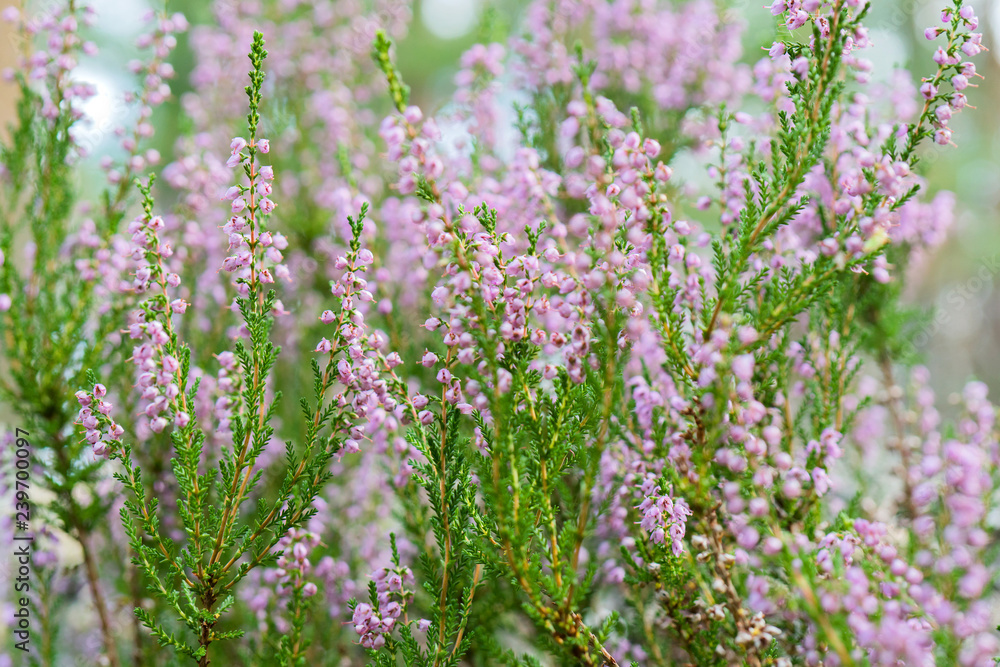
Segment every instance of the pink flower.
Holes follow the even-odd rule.
[[[423,117],[422,111],[416,106],[411,106],[406,108],[403,115],[406,122],[412,125],[415,125],[421,121]]]
[[[162,366],[165,371],[169,373],[176,373],[179,369],[179,363],[177,359],[171,355],[167,355],[163,357]]]

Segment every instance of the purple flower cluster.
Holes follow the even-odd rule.
[[[279,604],[283,601],[287,603],[294,592],[305,598],[314,597],[318,591],[317,584],[310,580],[315,568],[311,560],[311,553],[320,543],[319,535],[303,529],[294,529],[280,539],[274,550],[280,554],[274,568],[267,569],[261,576],[261,585],[248,602],[250,610],[254,612],[261,623],[271,617],[278,632],[283,634],[289,631],[289,621],[285,617],[270,610],[268,605],[272,592]]]
[[[676,558],[683,553],[686,522],[692,513],[690,509],[682,498],[673,499],[669,494],[661,494],[657,488],[658,480],[651,474],[642,485],[642,492],[646,499],[636,508],[643,514],[639,526],[649,534],[650,541],[655,544],[664,544],[669,536],[670,549]]]
[[[91,444],[94,454],[99,457],[106,457],[121,445],[121,438],[124,433],[124,428],[113,420],[110,415],[114,405],[102,399],[108,394],[105,386],[101,384],[96,384],[91,391],[77,391],[76,396],[77,401],[81,407],[77,423],[85,429],[85,440]]]
[[[963,62],[963,57],[974,57],[986,48],[982,46],[982,33],[976,31],[980,22],[970,5],[962,4],[957,11],[946,9],[941,12],[940,19],[944,27],[928,27],[925,32],[925,37],[932,41],[943,35],[948,43],[938,47],[932,58],[939,68],[935,76],[924,80],[920,88],[921,94],[925,100],[925,116],[929,116],[934,128],[934,141],[939,144],[951,144],[952,131],[948,125],[952,116],[967,105],[967,98],[964,92],[970,86],[975,87],[972,81],[977,75],[975,64],[967,61]],[[942,88],[946,85],[950,85],[952,92],[949,96]]]
[[[275,277],[291,281],[290,271],[283,263],[282,249],[287,248],[287,242],[283,235],[264,230],[263,219],[273,211],[276,205],[268,196],[272,193],[273,169],[270,165],[259,165],[253,157],[257,152],[265,154],[271,152],[268,139],[261,139],[251,144],[241,137],[236,137],[230,142],[231,155],[225,166],[230,168],[243,167],[248,176],[249,184],[237,184],[228,189],[222,199],[233,201],[230,208],[233,215],[222,229],[229,237],[229,254],[222,263],[223,270],[235,274],[236,291],[243,297],[248,296],[253,285],[275,283]],[[258,265],[258,249],[263,257]]]
[[[584,62],[593,59],[597,64],[590,81],[596,90],[619,88],[632,95],[647,93],[660,109],[680,110],[701,104],[718,104],[736,99],[749,85],[747,68],[737,62],[741,55],[740,24],[724,19],[710,2],[689,2],[676,7],[633,1],[610,4],[596,0],[561,0],[557,3],[534,1],[527,9],[523,38],[515,40],[514,47],[521,58],[519,73],[532,89],[539,90],[548,86],[573,83],[575,57],[569,47],[582,31],[591,38],[583,55]]]
[[[71,4],[58,4],[54,10],[35,16],[22,15],[16,7],[10,6],[4,9],[1,19],[16,25],[20,32],[30,38],[38,37],[41,43],[18,57],[17,70],[12,68],[4,71],[4,79],[13,81],[18,70],[24,73],[29,82],[45,82],[39,89],[43,97],[40,114],[52,124],[61,114],[63,105],[70,109],[70,115],[74,120],[82,118],[81,103],[96,95],[96,88],[91,84],[73,80],[72,74],[77,66],[80,54],[91,56],[97,55],[97,46],[92,42],[83,40],[80,35],[81,23],[86,26],[92,25],[95,19],[93,9],[87,6]],[[77,154],[81,155],[85,152],[78,147]]]
[[[355,632],[360,636],[360,642],[363,647],[377,649],[385,644],[385,635],[392,632],[401,616],[405,619],[407,603],[412,599],[415,580],[409,568],[404,566],[393,566],[380,569],[371,575],[376,585],[377,595],[377,607],[367,603],[358,603],[354,610],[352,620]],[[418,628],[425,632],[429,624],[425,621],[418,621]]]
[[[173,327],[173,315],[185,313],[189,304],[173,292],[181,286],[181,275],[166,271],[164,264],[174,254],[171,245],[160,241],[159,233],[164,227],[164,221],[147,210],[146,214],[135,219],[129,224],[129,231],[132,235],[132,256],[138,264],[132,286],[134,292],[141,295],[152,292],[132,314],[128,331],[130,339],[137,341],[132,354],[132,361],[136,368],[136,387],[140,397],[142,413],[148,418],[148,428],[155,433],[161,433],[170,423],[181,430],[190,423],[191,415],[183,389],[185,385],[180,356]]]
[[[125,93],[126,104],[136,104],[138,118],[129,132],[125,125],[114,127],[114,134],[120,138],[120,144],[127,154],[123,160],[117,161],[109,155],[102,158],[100,164],[107,174],[108,183],[126,188],[134,176],[150,166],[157,165],[161,158],[159,151],[153,148],[141,150],[142,141],[153,136],[154,128],[151,121],[154,109],[169,99],[171,90],[168,80],[175,76],[174,68],[167,60],[177,44],[177,35],[187,31],[189,24],[182,14],[176,13],[169,17],[157,15],[155,11],[148,11],[144,17],[147,30],[136,38],[136,48],[151,51],[147,60],[132,59],[128,64],[128,69],[141,80],[139,91]],[[118,199],[124,198],[120,189]]]
[[[313,351],[327,355],[327,369],[323,379],[323,387],[335,379],[344,388],[331,399],[343,409],[347,409],[356,421],[350,428],[342,450],[345,454],[360,452],[360,440],[365,437],[365,432],[384,429],[391,433],[399,426],[396,418],[391,416],[403,409],[392,395],[387,382],[380,377],[378,351],[386,347],[386,339],[381,332],[370,332],[366,325],[363,306],[372,302],[374,298],[364,274],[373,261],[373,254],[368,250],[354,245],[348,253],[337,257],[334,262],[335,269],[343,273],[338,281],[331,281],[331,292],[337,302],[337,311],[324,309],[319,318],[322,324],[333,328],[330,338],[322,337]],[[388,369],[399,365],[398,354],[389,356]]]

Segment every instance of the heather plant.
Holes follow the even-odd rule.
[[[331,475],[327,469],[333,455],[355,448],[364,431],[355,421],[362,419],[385,392],[366,353],[370,346],[362,318],[350,309],[367,262],[359,240],[366,208],[350,222],[355,233],[348,253],[340,260],[349,278],[341,282],[336,311],[326,310],[321,318],[337,327],[315,349],[327,356],[324,365],[313,362],[314,399],[300,404],[309,423],[307,440],[299,450],[287,443],[284,476],[274,499],[259,495],[253,518],[240,516],[264,475],[257,461],[273,435],[272,420],[281,392],[268,396],[265,387],[280,350],[269,338],[277,294],[266,286],[288,273],[267,222],[276,205],[271,198],[274,169],[258,160],[270,151],[270,140],[257,137],[265,52],[261,33],[256,32],[250,53],[248,138],[233,138],[228,165],[246,176],[226,192],[233,216],[222,230],[228,234],[230,253],[221,268],[234,276],[234,307],[240,314],[244,336],[235,339],[232,350],[219,353],[219,362],[242,379],[229,386],[231,445],[222,449],[211,467],[203,467],[204,433],[190,406],[195,403],[199,383],[190,376],[192,352],[173,327],[174,316],[186,313],[187,302],[173,297],[182,280],[163,266],[173,250],[158,237],[164,221],[154,214],[149,182],[138,186],[143,195],[143,214],[128,225],[139,261],[133,286],[136,293],[150,294],[133,314],[128,335],[137,342],[132,354],[144,411],[153,434],[170,429],[172,472],[177,482],[176,510],[186,542],[181,549],[161,528],[158,499],[148,497],[129,442],[121,440],[123,429],[115,423],[102,399],[107,389],[95,381],[93,391],[78,391],[79,418],[97,455],[120,461],[125,471],[115,476],[132,495],[121,513],[136,562],[154,590],[197,639],[197,644],[179,638],[141,607],[135,613],[161,644],[208,666],[211,644],[243,635],[241,630],[220,631],[216,626],[234,604],[237,587],[255,567],[275,562],[281,553],[274,548],[316,510],[311,504]],[[279,646],[279,656],[290,665],[302,660],[299,638],[294,633]],[[328,395],[337,379],[347,388],[334,396]],[[301,586],[292,604],[303,605]],[[298,555],[300,543],[288,551]]]
[[[184,19],[162,17],[140,46],[156,45],[148,66],[136,129],[124,135],[125,162],[104,161],[110,187],[97,222],[74,215],[75,106],[65,95],[73,62],[25,56],[20,120],[2,157],[9,216],[33,221],[30,246],[4,217],[5,395],[37,442],[37,484],[54,492],[31,519],[47,547],[31,603],[40,636],[26,660],[55,665],[75,654],[56,634],[56,599],[73,599],[57,550],[79,542],[103,644],[85,659],[113,664],[450,665],[990,665],[1000,654],[991,605],[997,561],[993,504],[1000,461],[995,410],[984,384],[973,381],[944,410],[907,340],[919,318],[899,299],[911,265],[943,242],[955,203],[947,193],[927,194],[919,159],[952,143],[949,120],[967,106],[982,45],[973,9],[954,0],[924,36],[938,46],[918,86],[902,71],[873,82],[864,0],[778,0],[769,7],[782,36],[753,62],[738,47],[742,27],[713,3],[531,1],[511,36],[496,23],[461,58],[452,99],[434,110],[413,105],[392,45],[406,34],[408,2],[220,3],[214,25],[193,29],[193,90],[181,100],[189,123],[159,181],[143,171],[157,160],[137,146],[151,131],[148,109],[168,96],[166,56]],[[233,93],[250,53],[246,103]],[[62,18],[41,23],[72,35]]]
[[[102,465],[87,454],[93,443],[77,438],[72,427],[77,415],[65,397],[81,384],[88,368],[119,369],[124,362],[119,320],[128,303],[111,297],[120,293],[125,264],[115,233],[128,205],[132,173],[160,159],[155,150],[141,150],[139,142],[154,132],[147,118],[170,91],[164,80],[173,74],[162,64],[176,43],[174,34],[187,28],[182,17],[152,17],[139,43],[148,59],[135,61],[134,70],[146,73],[138,93],[128,93],[127,102],[137,109],[139,120],[131,127],[113,128],[122,139],[124,154],[104,161],[113,174],[106,188],[97,188],[98,198],[84,197],[78,169],[88,154],[87,122],[81,105],[96,93],[93,86],[74,78],[78,60],[97,55],[97,46],[80,33],[95,20],[92,10],[73,2],[56,5],[33,17],[8,7],[2,17],[13,26],[20,50],[20,68],[3,74],[18,87],[17,118],[0,153],[0,188],[3,212],[0,216],[0,334],[5,352],[0,375],[0,392],[22,428],[31,435],[37,457],[31,493],[15,495],[17,501],[32,499],[25,517],[50,537],[67,534],[80,548],[83,577],[96,614],[104,653],[111,665],[118,665],[115,624],[106,597],[108,571],[100,567],[112,494]],[[59,608],[78,573],[59,574],[51,544],[41,545],[34,562],[37,567],[37,611],[45,628],[36,654],[42,663],[51,664],[58,652]],[[5,441],[5,464],[13,465],[14,438]],[[111,384],[117,396],[128,395],[131,382]],[[47,491],[58,500],[43,507],[36,503]],[[110,546],[107,554],[121,554],[115,560],[125,560],[120,547]],[[4,478],[4,487],[15,492],[14,478]]]

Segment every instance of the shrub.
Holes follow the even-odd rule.
[[[919,88],[902,72],[872,84],[864,0],[778,0],[770,7],[782,35],[752,67],[739,50],[740,26],[712,3],[533,1],[515,36],[473,46],[462,57],[452,100],[433,115],[415,105],[394,61],[393,40],[405,36],[409,3],[382,1],[220,5],[215,24],[191,31],[197,63],[182,105],[189,124],[154,187],[151,109],[170,96],[168,54],[188,24],[180,15],[154,17],[139,46],[149,49],[134,128],[120,131],[125,158],[102,161],[109,186],[92,202],[93,183],[82,185],[81,101],[94,92],[74,79],[76,59],[97,49],[78,35],[78,22],[92,16],[74,4],[37,20],[6,12],[32,46],[13,75],[21,90],[18,118],[2,154],[0,297],[4,398],[22,424],[5,448],[6,474],[31,446],[30,527],[12,524],[6,535],[34,534],[29,661],[49,665],[72,659],[110,664],[455,665],[988,665],[1000,652],[989,603],[996,563],[991,510],[1000,460],[994,409],[981,382],[969,382],[950,421],[941,416],[910,339],[918,319],[899,299],[911,263],[943,242],[954,204],[947,192],[928,197],[918,163],[953,140],[948,121],[966,105],[981,41],[974,12],[957,0],[924,35],[940,45]],[[96,609],[92,625],[62,630],[64,603]],[[65,558],[73,544],[82,551],[82,573]],[[250,51],[246,102],[237,92]],[[75,632],[101,638],[98,647],[75,642]]]

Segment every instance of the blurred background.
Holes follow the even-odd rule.
[[[930,368],[936,390],[946,396],[974,377],[992,386],[994,401],[1000,386],[1000,196],[1000,0],[973,1],[987,48],[997,47],[973,60],[984,77],[967,97],[976,108],[957,115],[951,124],[957,146],[925,148],[921,168],[931,184],[931,193],[943,189],[956,193],[956,220],[947,243],[913,267],[906,279],[907,301],[927,314],[927,320],[912,341],[915,353]],[[413,23],[408,38],[398,45],[398,61],[416,103],[430,111],[441,106],[453,90],[452,80],[461,53],[474,42],[499,40],[507,30],[516,31],[526,0],[415,0]],[[79,78],[95,83],[99,92],[86,109],[92,120],[89,130],[93,156],[113,153],[119,149],[108,129],[120,123],[128,110],[121,97],[133,84],[123,64],[133,57],[133,44],[145,11],[164,8],[161,3],[138,0],[91,0],[99,18],[90,37],[101,46],[101,54],[80,67]],[[887,79],[897,67],[907,68],[915,79],[933,69],[931,44],[923,38],[923,28],[938,24],[940,10],[951,4],[940,0],[877,0],[867,21],[873,47],[861,55],[875,62],[873,80]],[[185,80],[194,63],[183,34],[173,60],[178,76],[172,83],[175,99],[157,110],[155,146],[168,162],[175,136],[183,124],[176,98],[188,89]],[[751,0],[730,0],[725,9],[744,23],[744,60],[755,62],[774,38],[774,21],[769,11]],[[168,11],[182,11],[193,25],[212,21],[212,6],[202,0],[170,1]],[[22,47],[8,25],[0,22],[0,68],[9,67]],[[5,132],[16,102],[11,85],[0,81],[0,122]],[[21,3],[0,0],[0,8]]]

